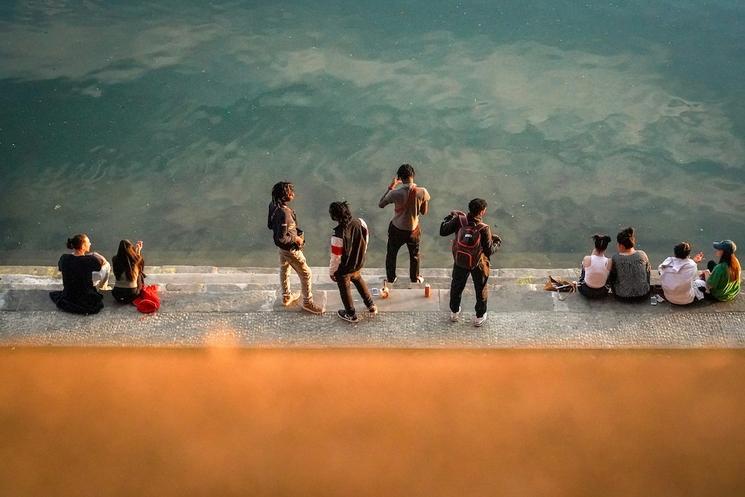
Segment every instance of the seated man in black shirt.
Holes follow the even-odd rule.
[[[93,282],[93,273],[98,272],[109,265],[104,257],[96,253],[90,253],[91,243],[89,237],[85,234],[79,234],[67,240],[67,247],[73,251],[69,254],[64,254],[59,258],[58,266],[63,278],[63,290],[50,292],[50,297],[61,310],[68,312],[80,314],[97,314],[103,307],[102,296],[97,290]],[[109,272],[104,272],[106,278]]]

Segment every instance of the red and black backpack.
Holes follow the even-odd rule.
[[[456,210],[456,216],[460,224],[452,244],[452,251],[455,264],[460,267],[471,270],[477,266],[481,259],[483,252],[481,241],[481,232],[486,224],[480,222],[474,225],[469,224],[466,214]]]

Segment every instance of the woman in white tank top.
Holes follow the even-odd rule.
[[[592,237],[594,244],[594,248],[591,255],[584,257],[582,263],[582,272],[578,289],[581,294],[589,298],[597,298],[602,297],[608,294],[607,281],[611,266],[611,260],[604,255],[611,238],[607,235],[601,234],[597,234]]]

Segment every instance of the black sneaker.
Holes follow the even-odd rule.
[[[355,323],[359,322],[359,319],[356,314],[349,314],[343,309],[337,311],[337,314],[339,318],[346,321],[351,323]]]

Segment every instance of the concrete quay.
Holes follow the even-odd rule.
[[[120,305],[105,291],[105,308],[96,316],[76,316],[57,311],[47,293],[62,286],[57,268],[44,266],[0,266],[0,345],[69,346],[177,346],[234,345],[260,347],[549,348],[745,348],[745,299],[741,297],[730,303],[699,303],[686,307],[672,306],[666,302],[653,306],[648,303],[626,304],[612,300],[590,301],[577,294],[559,294],[542,290],[547,275],[572,280],[579,276],[576,269],[545,269],[507,268],[493,269],[490,281],[489,318],[484,326],[476,329],[470,324],[475,300],[470,282],[465,292],[461,322],[449,322],[449,269],[423,269],[423,274],[432,288],[430,298],[424,297],[423,286],[399,280],[388,299],[375,299],[380,311],[379,316],[369,316],[353,290],[361,322],[354,325],[339,320],[335,314],[342,307],[336,285],[328,277],[326,267],[313,267],[315,300],[327,308],[323,316],[312,316],[293,306],[284,309],[279,302],[277,268],[189,266],[149,266],[147,283],[161,287],[162,309],[154,315],[139,314],[133,306]],[[384,271],[373,267],[363,272],[370,287],[380,287]],[[299,282],[293,273],[293,288],[299,291]]]

